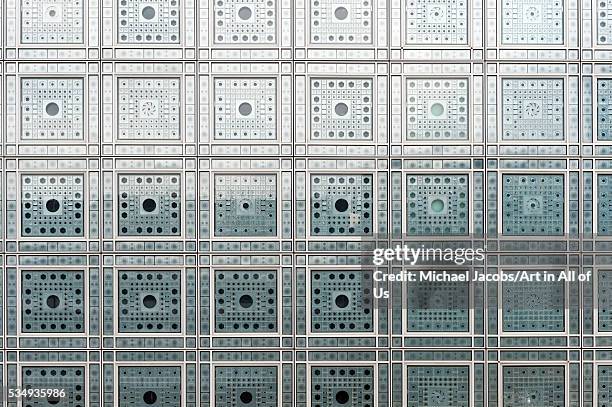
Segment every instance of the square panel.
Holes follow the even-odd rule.
[[[612,302],[612,270],[599,270],[597,273],[597,294],[598,316],[598,331],[603,332],[612,332],[612,310],[611,306]]]
[[[612,140],[612,79],[597,79],[597,140],[608,141]]]
[[[353,44],[368,44],[372,43],[373,9],[372,2],[368,0],[352,0],[341,2],[334,0],[310,0],[310,39],[312,44],[344,44],[348,45]]]
[[[467,0],[407,0],[406,5],[406,43],[410,45],[460,45],[467,44],[468,33],[467,30],[468,23],[467,14]]]
[[[346,365],[342,366],[311,366],[311,401],[310,405],[313,407],[344,406],[357,407],[366,407],[374,405],[374,369],[369,366],[355,366]]]
[[[177,366],[120,366],[118,369],[118,388],[119,407],[126,407],[156,405],[172,407],[181,407],[181,368]]]
[[[278,14],[276,0],[251,0],[247,1],[239,0],[214,1],[213,13],[214,15],[214,42],[220,44],[252,45],[261,44],[274,44],[277,39],[277,22]]]
[[[118,83],[118,140],[180,140],[180,107],[181,93],[180,78],[119,78]]]
[[[84,174],[56,174],[52,175],[28,174],[21,177],[21,228],[23,237],[78,237],[84,235]]]
[[[76,44],[83,43],[84,35],[83,0],[21,0],[21,42],[24,44]]]
[[[468,174],[408,174],[406,190],[407,220],[407,234],[412,236],[425,235],[467,235],[469,230]]]
[[[21,78],[21,140],[82,140],[84,128],[84,80],[80,78]]]
[[[158,271],[122,271],[118,273],[118,325],[120,333],[181,333],[181,271],[156,270]]]
[[[564,140],[564,94],[563,79],[502,79],[503,110],[502,139],[507,140]]]
[[[364,270],[351,270],[349,271],[314,271],[311,275],[310,285],[311,289],[311,303],[310,307],[311,331],[319,333],[358,332],[373,332],[373,285],[372,272]]]
[[[311,175],[310,190],[311,225],[311,235],[316,236],[363,236],[372,234],[373,204],[373,174],[318,174]]]
[[[519,281],[515,282],[502,282],[502,323],[504,332],[563,332],[565,328],[565,319],[564,315],[565,305],[565,289],[563,281]]]
[[[64,397],[60,395],[56,396],[52,393],[51,397],[37,398],[24,398],[23,405],[34,407],[44,407],[52,405],[59,407],[73,407],[86,405],[85,390],[85,368],[72,366],[24,366],[21,371],[22,375],[22,389],[53,389],[64,390]]]
[[[276,118],[276,98],[277,87],[275,78],[214,78],[214,92],[215,98],[214,105],[215,125],[214,138],[218,140],[273,140],[277,139]]]
[[[531,405],[545,407],[561,407],[565,406],[565,379],[564,366],[503,366],[503,407],[522,407]]]
[[[241,366],[224,366],[215,368],[215,396],[216,406],[255,407],[278,407],[278,385],[277,368],[272,366]]]
[[[181,176],[177,174],[119,174],[118,179],[118,227],[120,236],[179,236],[181,232]]]
[[[612,235],[612,175],[599,174],[597,178],[598,182],[597,189],[597,234],[604,236],[608,236]]]
[[[407,332],[468,332],[469,328],[470,291],[468,282],[441,282],[418,281],[407,283]]]
[[[556,45],[562,45],[564,42],[564,6],[562,0],[554,0],[550,1],[544,0],[503,0],[501,22],[502,44],[531,45],[537,44]]]
[[[311,105],[310,109],[311,119],[311,140],[372,140],[373,102],[372,79],[350,78],[312,78],[310,84],[310,93]]]
[[[118,6],[118,42],[128,44],[178,44],[180,41],[180,0],[117,0]]]
[[[608,365],[601,365],[597,367],[597,394],[598,406],[604,406],[609,405],[612,395],[612,366]]]
[[[564,231],[564,175],[556,175],[533,174],[529,175],[505,175],[503,177],[502,219],[503,227],[503,234],[508,235],[528,236],[533,235],[563,235]]]
[[[408,366],[407,373],[408,390],[407,391],[408,398],[407,407],[437,406],[460,407],[469,407],[470,380],[469,366]]]
[[[252,271],[241,271],[235,270],[221,271],[214,272],[215,278],[215,292],[214,296],[215,306],[215,333],[245,333],[278,332],[278,281],[277,272],[272,270]]]
[[[223,175],[219,174],[214,177],[215,191],[215,236],[232,236],[237,237],[260,236],[276,236],[277,232],[277,177],[273,174],[247,175]]]
[[[85,301],[84,272],[63,270],[53,271],[28,271],[21,272],[21,318],[22,332],[27,333],[84,333],[85,319]]]
[[[406,94],[407,99],[406,104],[406,140],[467,140],[469,136],[469,111],[468,96],[469,88],[467,79],[431,79],[409,78],[407,82]]]

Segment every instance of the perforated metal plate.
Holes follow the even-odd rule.
[[[21,211],[22,235],[30,237],[70,237],[83,236],[83,209],[84,205],[83,190],[83,175],[62,174],[52,175],[31,174],[22,176],[21,194],[22,204]]]
[[[310,0],[310,34],[311,42],[317,44],[368,44],[372,42],[372,15],[373,11],[372,2],[368,0],[351,0],[343,2],[338,2],[335,0]]]
[[[535,332],[539,331],[556,332],[562,332],[565,328],[564,319],[565,300],[564,281],[544,282],[505,282],[501,285],[503,289],[502,298],[503,304],[502,319],[504,332]]]
[[[502,40],[502,44],[563,44],[564,40],[564,25],[563,21],[564,7],[562,0],[555,0],[551,1],[543,0],[503,0],[502,7],[502,17],[501,22]]]
[[[119,332],[129,333],[134,332],[172,332],[176,333],[181,331],[181,278],[180,271],[157,271],[153,272],[141,271],[120,271],[118,281],[118,304]]]
[[[599,403],[598,406],[609,406],[610,401],[612,397],[612,366],[608,365],[600,365],[597,369],[597,399]]]
[[[503,369],[503,407],[523,407],[528,406],[551,407],[561,407],[565,406],[565,375],[563,366],[505,366]]]
[[[177,236],[181,234],[181,178],[179,174],[119,174],[118,179],[118,221],[119,235],[124,236]]]
[[[276,174],[264,174],[260,175],[215,175],[215,236],[275,236],[277,227],[276,222],[277,194],[277,187]]]
[[[78,140],[83,139],[84,119],[84,82],[82,78],[21,78],[21,140]]]
[[[372,234],[372,215],[373,207],[372,186],[373,176],[369,174],[318,174],[311,176],[311,234],[318,236],[346,235],[360,236]]]
[[[612,235],[612,175],[599,175],[598,178],[597,208],[598,218],[598,234],[606,236]]]
[[[263,139],[272,140],[277,138],[276,133],[276,78],[253,78],[249,79],[231,78],[217,78],[214,80],[215,86],[215,139],[230,140],[254,140]]]
[[[311,369],[311,407],[336,407],[340,406],[361,407],[369,407],[374,406],[374,372],[371,367],[363,366],[313,366]]]
[[[264,271],[215,271],[215,330],[220,333],[241,332],[276,332],[278,328],[278,302],[277,271],[266,270]]]
[[[564,175],[549,175],[533,174],[531,175],[503,175],[503,233],[507,235],[561,235],[565,232],[563,228],[564,218]]]
[[[269,366],[225,366],[215,368],[215,394],[216,406],[249,407],[278,407],[278,387],[277,368]]]
[[[311,139],[372,140],[372,122],[373,118],[372,111],[373,107],[372,98],[372,79],[349,78],[345,79],[337,78],[316,78],[311,80],[310,92],[311,104]]]
[[[466,44],[468,36],[467,29],[468,24],[467,17],[467,1],[463,0],[407,0],[406,5],[406,40],[408,44],[442,44],[453,45]]]
[[[148,366],[119,366],[119,407],[128,407],[154,405],[174,407],[181,407],[181,368],[173,366],[154,367]]]
[[[612,310],[611,306],[612,302],[612,270],[600,270],[597,272],[598,306],[598,330],[604,332],[612,332]]]
[[[601,45],[612,44],[612,20],[611,16],[612,12],[612,3],[608,0],[603,0],[596,2],[597,6],[597,43]]]
[[[84,271],[23,271],[21,277],[21,308],[22,332],[35,333],[84,333],[84,306],[85,302],[84,291]]]
[[[597,136],[598,140],[605,140],[607,141],[612,140],[612,79],[599,79],[597,82],[597,129],[598,133]]]
[[[502,138],[506,140],[564,140],[564,134],[564,98],[563,79],[502,79],[503,103],[503,133]]]
[[[311,328],[313,332],[373,332],[373,284],[372,271],[356,270],[354,271],[317,271],[311,274]]]
[[[408,397],[407,406],[410,407],[437,406],[454,407],[469,407],[469,368],[466,366],[408,366],[407,375],[408,389],[407,393]]]
[[[417,175],[407,174],[407,235],[464,235],[468,233],[469,208],[468,199],[468,175],[438,174]]]
[[[406,123],[407,135],[407,140],[432,140],[464,140],[468,138],[468,79],[407,79],[407,99],[406,103],[407,115]]]
[[[24,398],[22,406],[27,407],[45,407],[49,406],[66,407],[85,407],[87,403],[85,396],[85,369],[81,367],[66,366],[56,367],[46,366],[42,367],[32,366],[22,367],[22,389],[64,389],[65,393],[65,397],[56,397],[52,396],[43,398]]]
[[[214,1],[215,31],[215,42],[222,44],[272,44],[276,42],[277,34],[277,4],[276,0],[251,0],[247,1],[237,0]]]
[[[438,282],[418,281],[407,283],[407,331],[412,332],[467,332],[469,328],[469,282]]]
[[[118,4],[118,43],[152,44],[179,43],[180,39],[180,0],[117,0]]]
[[[118,139],[135,140],[148,140],[152,139],[163,140],[178,140],[180,136],[180,78],[121,78],[118,82],[118,113],[119,117],[118,126]]]
[[[83,34],[84,30],[83,17],[83,4],[81,0],[21,0],[21,41],[25,44],[75,44],[83,42]]]

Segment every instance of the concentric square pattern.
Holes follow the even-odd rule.
[[[78,237],[84,235],[84,176],[80,174],[60,174],[54,175],[28,174],[21,177],[21,232],[24,237]]]
[[[330,174],[311,175],[310,185],[311,189],[311,233],[315,236],[363,236],[372,234],[373,210],[373,178],[371,174],[354,174],[348,175]]]
[[[407,80],[407,115],[406,126],[407,132],[406,136],[407,140],[467,140],[469,136],[469,113],[468,96],[469,88],[467,79],[415,79]]]
[[[118,82],[118,124],[119,128],[118,139],[123,140],[178,140],[180,136],[180,91],[180,80],[176,78],[121,78]]]
[[[180,41],[180,33],[181,9],[180,2],[185,0],[118,0],[118,42],[124,44],[178,44]]]
[[[82,140],[84,136],[84,82],[82,78],[52,78],[22,78],[21,83],[21,139],[46,141],[57,140]]]

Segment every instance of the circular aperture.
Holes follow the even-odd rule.
[[[252,14],[252,10],[248,7],[243,7],[239,9],[238,14],[239,18],[243,20],[248,20],[251,18]]]
[[[434,116],[440,116],[444,114],[444,106],[440,103],[434,103],[431,107],[431,114]]]
[[[343,390],[338,392],[337,392],[335,396],[336,401],[340,404],[344,404],[348,403],[349,399],[349,393]]]
[[[51,17],[55,17],[57,13],[55,9],[51,7],[51,8],[48,9],[48,15]]]
[[[538,200],[534,199],[530,199],[528,202],[528,205],[529,209],[534,210],[536,210],[540,208],[540,204]]]
[[[334,16],[339,20],[345,20],[348,16],[348,10],[344,7],[337,7],[334,12]]]
[[[58,104],[54,102],[51,102],[47,104],[45,108],[46,113],[50,116],[55,116],[59,114],[59,106]]]
[[[59,396],[53,396],[51,395],[46,398],[48,404],[54,405],[59,404],[59,403],[61,400]]]
[[[60,208],[60,204],[58,200],[54,199],[50,199],[46,202],[45,206],[48,212],[57,212]]]
[[[245,404],[251,403],[251,402],[253,399],[252,393],[244,391],[246,392],[242,392],[239,397],[240,397],[241,402]]]
[[[239,304],[244,308],[248,308],[252,306],[253,304],[253,298],[249,295],[242,295],[239,300]]]
[[[142,203],[143,210],[147,212],[153,212],[156,208],[157,205],[154,199],[146,198]]]
[[[146,295],[143,299],[143,305],[147,308],[152,308],[156,306],[157,302],[156,298],[152,295]]]
[[[56,308],[59,306],[60,302],[60,300],[58,296],[54,295],[49,295],[51,296],[47,297],[46,303],[49,308]]]
[[[348,201],[342,198],[337,200],[336,201],[334,205],[335,209],[339,212],[344,212],[348,210],[349,205]]]
[[[251,114],[252,112],[252,108],[251,104],[247,103],[248,102],[244,102],[240,104],[238,109],[240,114],[244,116],[247,116]]]
[[[142,15],[144,19],[149,20],[153,19],[155,17],[156,13],[155,9],[154,8],[150,6],[147,6],[142,9]]]
[[[157,396],[155,392],[151,391],[148,391],[144,393],[143,397],[143,401],[147,404],[154,404],[157,400]]]
[[[340,308],[346,308],[349,304],[349,299],[346,295],[340,294],[342,295],[338,295],[335,299],[335,304]]]
[[[338,103],[335,107],[334,109],[336,114],[339,116],[345,116],[348,112],[348,105],[347,105],[344,103]]]
[[[436,199],[431,202],[431,208],[433,212],[439,212],[443,211],[444,207],[445,206],[443,201],[439,199]]]

